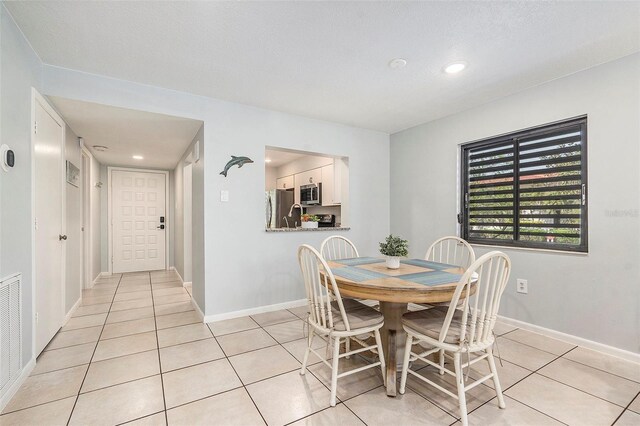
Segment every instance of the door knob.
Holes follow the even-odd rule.
[[[60,241],[65,240],[67,240],[67,235],[59,235],[59,239]]]

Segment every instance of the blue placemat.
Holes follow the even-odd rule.
[[[381,263],[385,261],[384,259],[375,258],[371,257],[360,257],[356,258],[352,258],[336,260],[333,262],[349,266],[353,266],[364,265],[370,264]]]
[[[455,274],[443,271],[431,271],[429,272],[423,272],[403,275],[397,276],[397,278],[418,283],[423,285],[432,286],[449,283],[454,283],[458,281],[462,275],[460,274]]]
[[[365,269],[363,269],[351,266],[344,267],[332,269],[333,274],[350,280],[356,282],[360,282],[373,279],[386,277],[387,275],[377,272]]]
[[[423,267],[436,270],[440,270],[452,268],[456,268],[458,266],[440,263],[418,259],[407,259],[405,260],[401,260],[401,263],[421,267]]]

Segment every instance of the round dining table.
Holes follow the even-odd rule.
[[[409,303],[437,304],[451,301],[458,282],[465,270],[457,266],[417,259],[407,259],[401,260],[399,269],[386,268],[385,259],[369,257],[358,257],[358,258],[334,260],[327,263],[334,276],[342,297],[376,300],[380,302],[380,311],[384,317],[384,324],[381,330],[386,366],[386,390],[388,396],[396,396],[396,383],[397,373],[402,365],[406,340],[406,333],[402,326],[402,315],[407,312]]]

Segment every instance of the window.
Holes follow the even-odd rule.
[[[586,116],[462,145],[462,214],[458,217],[463,236],[469,243],[587,252],[587,121]]]

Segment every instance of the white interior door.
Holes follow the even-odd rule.
[[[63,211],[64,171],[64,125],[62,119],[37,95],[34,100],[35,119],[34,138],[35,209],[35,325],[36,355],[40,353],[60,328],[64,319],[64,233]]]
[[[184,256],[184,276],[183,278],[184,282],[192,282],[192,164],[187,164],[183,170],[183,219],[183,236],[184,246],[183,250]]]
[[[116,273],[165,269],[165,251],[167,219],[165,210],[166,190],[166,173],[159,172],[113,170],[111,176],[112,252],[113,272]]]

